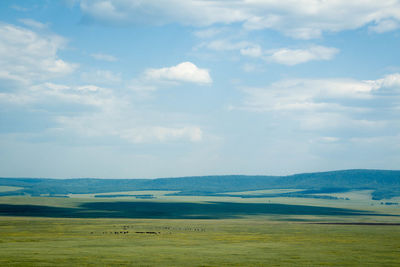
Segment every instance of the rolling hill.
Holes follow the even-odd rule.
[[[359,189],[368,189],[373,190],[372,197],[377,200],[396,196],[400,196],[400,171],[388,170],[371,170],[360,169],[356,170],[346,170],[298,174],[286,176],[261,176],[232,175],[218,176],[204,176],[173,178],[143,179],[106,179],[84,178],[65,179],[21,178],[0,178],[0,186],[10,186],[22,188],[14,191],[0,192],[0,195],[26,195],[39,196],[45,194],[52,196],[60,196],[70,194],[80,194],[114,192],[141,190],[163,190],[180,191],[174,195],[217,195],[221,193],[283,188],[288,189],[303,189],[297,192],[251,196],[247,197],[284,196],[306,197],[310,194],[329,192],[340,192]]]

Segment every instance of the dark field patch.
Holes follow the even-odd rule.
[[[365,225],[370,226],[400,226],[400,223],[375,223],[357,222],[341,223],[327,222],[319,222],[315,223],[308,223],[311,224],[330,225],[356,225],[361,226]]]
[[[110,198],[127,197],[134,197],[140,199],[151,199],[156,198],[153,195],[149,194],[141,195],[137,195],[121,194],[116,194],[114,195],[96,195],[93,197],[98,198]]]
[[[358,210],[338,208],[297,205],[277,204],[243,203],[231,203],[219,202],[197,203],[143,202],[92,202],[81,204],[75,208],[56,207],[36,205],[24,205],[0,204],[0,216],[20,216],[43,217],[66,218],[128,218],[169,219],[221,219],[238,218],[249,215],[306,215],[357,216],[362,215],[385,216],[384,214],[380,214]]]

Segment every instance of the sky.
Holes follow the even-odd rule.
[[[400,1],[396,0],[171,0],[70,0],[58,1],[1,0],[0,5],[0,177],[38,177],[61,178],[95,177],[102,178],[145,178],[235,174],[284,175],[296,173],[348,169],[400,169]]]

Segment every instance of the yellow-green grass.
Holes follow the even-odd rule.
[[[372,200],[372,194],[373,190],[352,190],[350,191],[338,193],[324,193],[312,194],[310,195],[323,196],[330,196],[340,198],[347,198],[351,200],[365,201],[369,201]]]
[[[400,226],[321,225],[300,223],[277,223],[265,219],[211,220],[170,220],[94,219],[61,219],[0,217],[0,266],[165,266],[397,266],[400,261]],[[154,232],[158,234],[144,234],[135,232]],[[124,234],[119,232],[129,232]]]
[[[368,223],[400,223],[399,208],[380,206],[365,206],[359,206],[377,213],[386,213],[386,216],[362,215],[353,215],[293,214],[282,212],[261,215],[244,213],[236,219],[203,220],[197,219],[130,219],[108,218],[99,219],[51,218],[53,214],[44,214],[44,218],[32,217],[0,217],[0,266],[109,266],[113,265],[130,266],[397,266],[400,261],[400,225],[351,225],[315,224],[315,222]],[[110,199],[80,198],[12,197],[0,197],[0,209],[6,205],[24,205],[47,206],[66,209],[74,209],[87,205],[95,205],[114,204],[117,208],[125,203],[133,203],[127,208],[134,208],[136,203],[170,203],[169,207],[182,204],[189,198],[177,199],[173,202],[158,200],[125,201]],[[348,201],[309,199],[304,200],[313,201],[310,206],[332,206],[349,208]],[[292,198],[285,201],[289,205],[308,204]],[[284,198],[271,198],[263,201],[272,201],[285,203]],[[207,202],[197,200],[196,202],[185,202],[194,206]],[[240,204],[251,204],[247,198],[245,202],[230,202]]]
[[[23,189],[23,187],[7,186],[0,186],[0,192],[7,192],[16,191],[22,189]]]
[[[248,191],[236,192],[232,192],[220,193],[221,195],[225,194],[234,195],[255,195],[270,194],[274,194],[289,193],[301,191],[305,190],[303,189],[270,189],[266,190],[256,190]]]

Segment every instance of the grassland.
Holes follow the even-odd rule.
[[[0,221],[0,266],[107,266],[111,265],[152,266],[323,266],[397,266],[400,261],[400,235],[399,226],[343,225],[320,225],[300,223],[271,221],[266,218],[261,219],[221,220],[182,220],[82,219],[61,219],[14,217],[3,217]]]
[[[16,191],[24,188],[21,187],[11,186],[0,186],[0,192],[9,192]]]
[[[95,198],[91,195],[82,195],[71,198],[14,196],[0,197],[0,266],[186,266],[397,266],[400,261],[400,207],[382,205],[367,197],[368,192],[352,192],[354,196],[364,197],[345,200],[294,198],[262,198],[246,199],[235,197],[170,196],[164,192],[152,192],[157,198],[149,200],[138,200],[134,198]],[[145,190],[124,192],[125,194],[146,195],[151,193]],[[121,195],[123,192],[111,192],[110,195]]]

